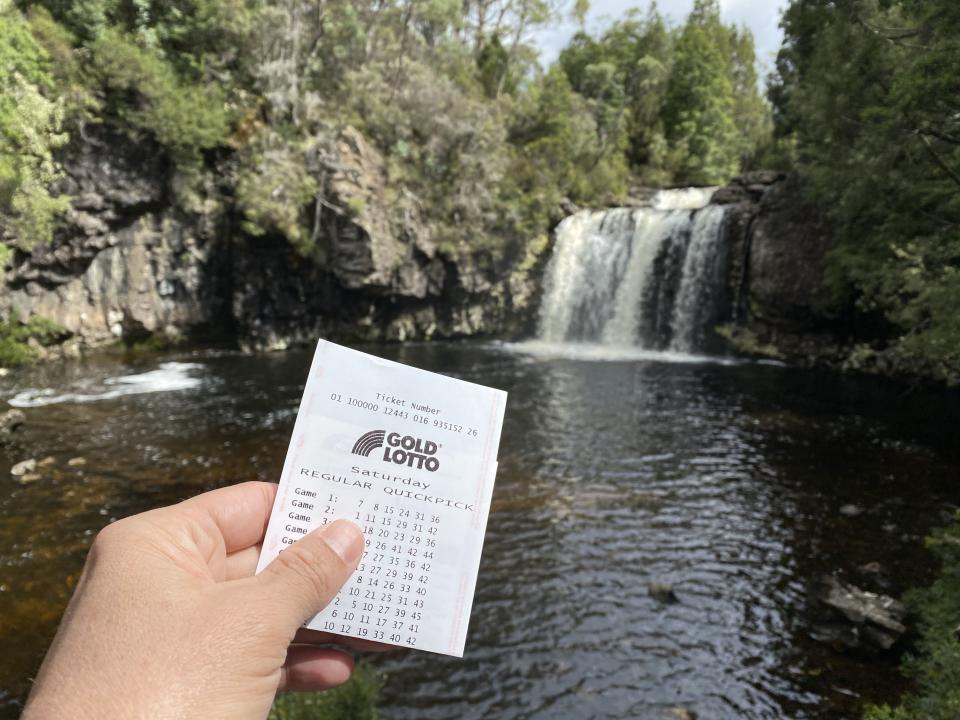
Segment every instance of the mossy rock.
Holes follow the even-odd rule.
[[[39,359],[41,352],[37,349],[58,344],[69,337],[70,333],[58,324],[45,318],[37,317],[24,323],[14,320],[0,321],[0,367],[17,367]]]

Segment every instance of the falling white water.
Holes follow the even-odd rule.
[[[707,206],[714,188],[687,188],[658,192],[649,208],[620,208],[602,211],[583,211],[565,219],[557,228],[554,252],[546,271],[538,337],[539,343],[588,343],[608,347],[631,347],[688,354],[700,350],[706,327],[712,316],[716,288],[719,283],[719,244],[725,210],[720,206]]]
[[[602,344],[618,346],[633,346],[640,343],[640,327],[637,317],[654,268],[654,264],[664,243],[688,223],[688,212],[644,212],[636,217],[634,230],[630,245],[632,249],[626,271],[618,284],[612,316],[603,329],[601,336]]]
[[[673,334],[669,347],[672,351],[693,352],[698,344],[698,332],[702,330],[703,311],[707,310],[712,291],[721,280],[715,270],[724,210],[723,206],[711,206],[698,211],[694,218],[690,240],[685,255],[679,287],[673,309]]]
[[[560,223],[556,231],[556,243],[546,274],[544,289],[545,302],[541,305],[540,326],[540,338],[550,342],[560,342],[569,339],[573,330],[589,335],[595,335],[601,331],[606,319],[604,313],[612,300],[615,287],[609,279],[621,276],[631,251],[630,244],[622,240],[631,233],[634,223],[633,210],[620,208],[606,211],[583,211],[568,217]]]

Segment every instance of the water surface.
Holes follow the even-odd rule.
[[[382,706],[385,718],[659,718],[665,708],[683,704],[706,718],[855,718],[863,703],[893,699],[903,686],[893,658],[850,658],[810,640],[810,583],[824,572],[852,573],[866,562],[882,562],[894,591],[929,580],[933,565],[920,540],[960,499],[960,459],[951,448],[957,426],[956,398],[920,398],[876,382],[760,365],[707,362],[667,356],[545,352],[536,348],[437,344],[364,348],[390,358],[509,390],[497,483],[465,660],[399,652],[379,662],[388,675]],[[110,520],[239,480],[277,478],[310,358],[305,351],[259,356],[206,352],[126,363],[110,358],[32,369],[1,380],[0,396],[26,408],[27,424],[0,464],[0,713],[15,718],[96,531]],[[38,480],[22,486],[9,478],[8,464],[24,458],[54,456]],[[673,582],[679,603],[663,606],[647,594],[648,582]],[[863,509],[853,518],[838,512],[847,503]]]

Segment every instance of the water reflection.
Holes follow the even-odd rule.
[[[960,462],[949,450],[949,408],[933,423],[900,396],[877,386],[771,367],[541,357],[473,345],[446,344],[373,349],[387,356],[510,391],[496,490],[465,660],[402,652],[382,660],[389,679],[384,694],[385,716],[392,718],[657,718],[666,706],[685,705],[706,718],[848,717],[858,713],[863,700],[880,701],[894,694],[900,682],[891,662],[848,659],[808,640],[808,583],[820,574],[880,560],[898,587],[923,581],[931,563],[916,540],[940,519],[940,508],[960,498],[954,482]],[[274,479],[279,471],[309,360],[305,353],[249,357],[227,354],[172,358],[201,365],[194,389],[28,408],[28,424],[7,459],[53,456],[40,481],[21,486],[8,479],[0,500],[0,700],[11,717],[48,641],[93,533],[110,519],[187,496],[203,489],[250,478]],[[63,392],[81,382],[149,372],[158,364],[123,367],[113,360],[40,370],[3,381],[6,398],[30,386]],[[647,593],[650,581],[673,583],[679,603],[663,605]],[[863,514],[845,518],[836,508],[855,501]],[[66,460],[79,454],[88,462],[71,467]]]

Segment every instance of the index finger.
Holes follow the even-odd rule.
[[[251,481],[210,491],[184,501],[172,508],[189,514],[205,526],[212,522],[222,537],[227,554],[247,548],[263,540],[278,486],[268,482]]]

